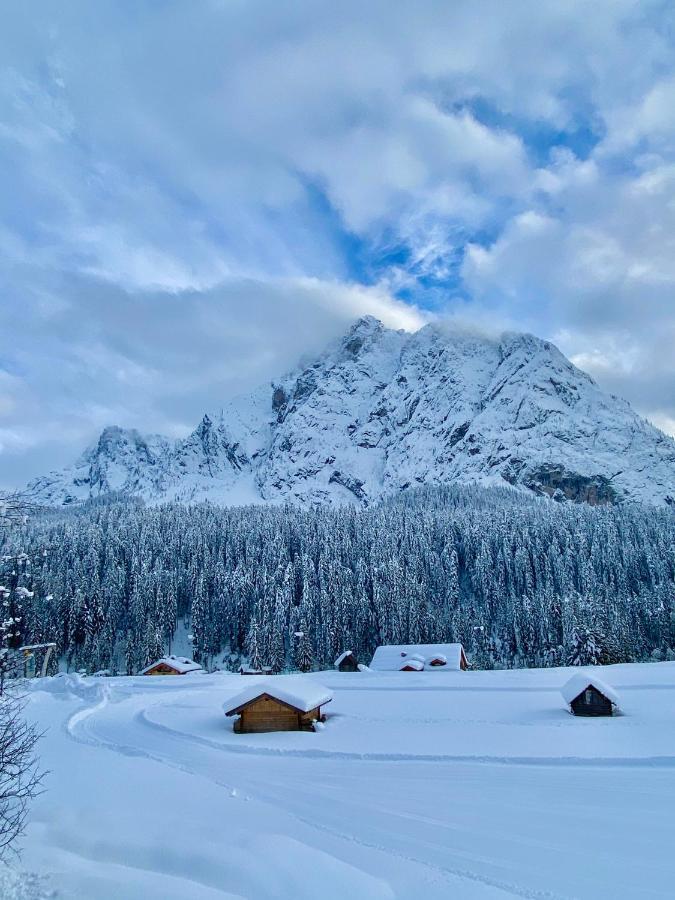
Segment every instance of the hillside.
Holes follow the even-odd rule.
[[[648,659],[655,651],[660,658],[675,653],[675,559],[675,510],[639,504],[593,507],[586,504],[557,504],[509,488],[422,487],[365,508],[349,506],[281,507],[276,505],[240,507],[162,504],[149,507],[132,500],[100,500],[39,515],[12,538],[0,535],[0,556],[20,549],[42,560],[23,582],[33,597],[16,608],[25,644],[54,639],[72,667],[94,672],[102,668],[136,673],[166,651],[195,654],[199,662],[237,667],[242,658],[275,667],[330,664],[346,647],[364,657],[378,644],[460,641],[481,666],[555,665],[578,657],[583,663]],[[180,621],[189,621],[192,646],[175,644]]]
[[[605,393],[551,344],[530,335],[512,333],[493,339],[430,324],[414,334],[391,330],[367,316],[309,365],[227,405],[218,415],[206,415],[192,434],[178,442],[112,426],[70,468],[35,479],[28,488],[35,499],[47,505],[68,504],[118,490],[150,501],[207,499],[226,505],[254,502],[367,503],[416,485],[467,482],[509,484],[561,499],[601,504],[635,500],[661,505],[675,502],[675,442],[638,416],[625,401]]]

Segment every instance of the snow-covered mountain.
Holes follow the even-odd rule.
[[[599,504],[630,499],[659,504],[675,504],[675,442],[638,416],[626,402],[605,393],[551,344],[528,334],[506,333],[496,340],[431,324],[414,333],[389,330],[373,317],[364,317],[310,365],[231,403],[216,417],[205,416],[190,437],[176,441],[109,426],[72,467],[34,480],[28,488],[37,501],[51,505],[66,504],[118,490],[153,501],[210,499],[225,504],[288,500],[307,503],[370,501],[415,485],[459,481],[509,484],[556,497]]]

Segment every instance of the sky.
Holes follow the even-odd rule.
[[[38,0],[5,6],[0,34],[0,483],[14,485],[69,462],[109,423],[180,437],[226,400],[287,370],[337,336],[360,314],[373,314],[391,327],[414,329],[433,318],[532,332],[557,344],[574,362],[668,433],[675,434],[675,3],[659,0],[444,0],[333,2],[294,0],[72,0],[59,4]]]

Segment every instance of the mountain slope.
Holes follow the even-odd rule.
[[[602,392],[589,376],[577,369],[552,344],[527,334],[506,334],[495,340],[430,325],[413,334],[391,330],[367,316],[309,366],[228,405],[217,418],[206,417],[188,438],[174,442],[114,427],[108,428],[71,468],[36,479],[28,488],[38,501],[52,505],[70,503],[118,489],[154,501],[211,499],[220,504],[288,500],[307,503],[369,501],[417,484],[462,481],[505,482],[562,499],[602,503],[638,500],[658,504],[675,503],[675,442],[635,414],[626,402]]]

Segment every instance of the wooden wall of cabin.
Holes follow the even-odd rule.
[[[235,725],[235,730],[239,733],[246,733],[301,730],[311,727],[312,721],[319,718],[319,709],[312,710],[307,713],[301,713],[271,699],[264,697],[254,701],[242,710],[239,721]]]
[[[146,673],[146,675],[176,675],[181,674],[173,669],[164,665],[160,665],[155,667]]]
[[[358,665],[357,660],[353,657],[348,657],[340,663],[338,667],[339,671],[344,672],[358,672]]]
[[[243,732],[254,732],[299,730],[300,725],[297,711],[267,698],[260,698],[253,702],[242,711],[239,730]]]
[[[571,706],[573,713],[578,716],[611,716],[613,712],[611,701],[591,686],[572,701]]]

